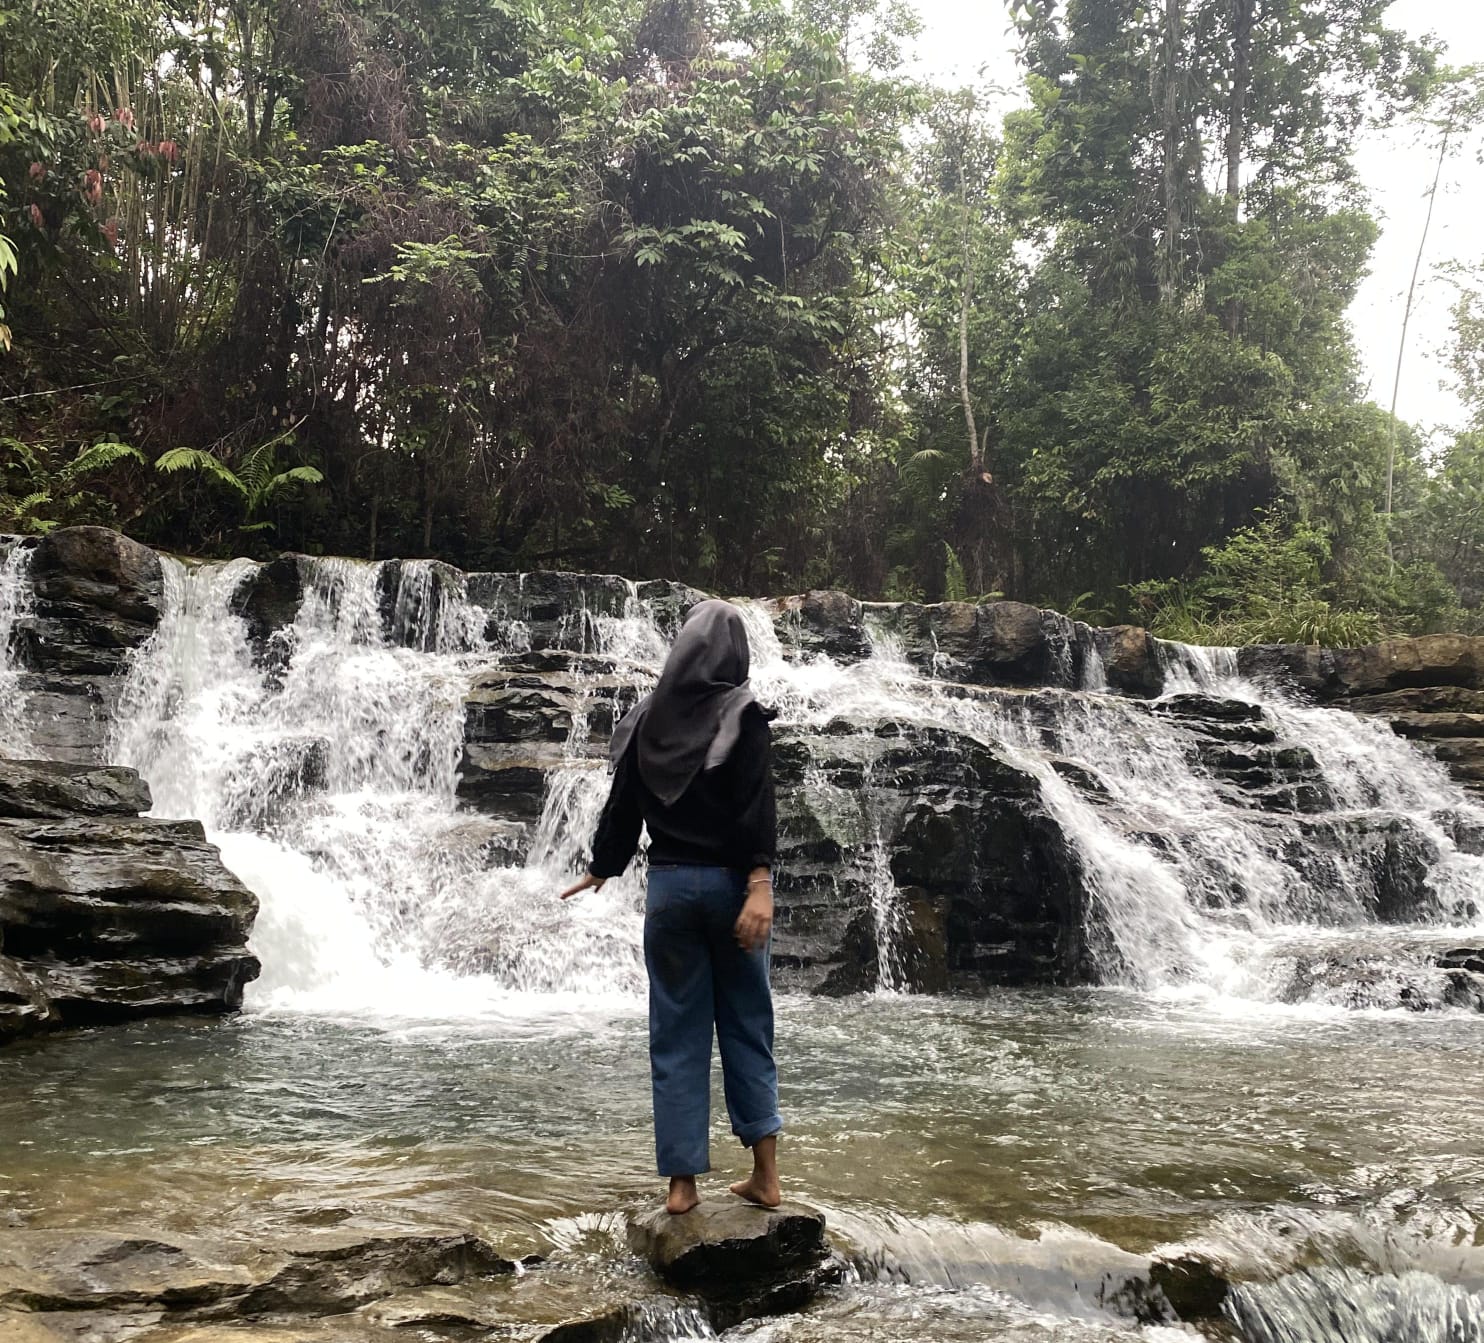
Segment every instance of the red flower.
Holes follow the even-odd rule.
[[[102,191],[102,175],[96,170],[87,170],[84,175],[84,181],[82,193],[91,205],[96,206],[101,199]]]
[[[101,231],[111,247],[116,247],[118,240],[118,218],[111,218],[101,226]]]
[[[38,161],[34,161],[30,163],[28,171],[29,178],[33,181],[41,181],[45,176],[47,171],[44,165]]]
[[[44,228],[44,217],[39,205],[33,203],[29,207],[29,216],[32,223],[38,230]]]
[[[155,148],[160,158],[170,163],[178,162],[180,152],[178,144],[175,140],[161,140]]]
[[[132,130],[135,125],[135,116],[131,109],[127,108],[120,108],[115,111],[114,116],[116,121],[127,130]]]
[[[102,114],[96,112],[88,117],[86,123],[88,131],[95,135],[101,135],[105,129],[107,124],[106,119]]]

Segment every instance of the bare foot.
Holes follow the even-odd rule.
[[[781,1202],[781,1192],[779,1183],[776,1179],[769,1181],[764,1179],[755,1172],[749,1179],[730,1184],[730,1192],[753,1203],[766,1208],[777,1208]]]
[[[694,1177],[672,1177],[666,1205],[667,1212],[673,1215],[681,1215],[688,1212],[698,1205],[700,1200]]]

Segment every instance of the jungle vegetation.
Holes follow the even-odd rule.
[[[470,569],[605,569],[741,594],[840,586],[863,596],[933,600],[999,593],[1098,620],[1132,619],[1189,640],[1357,642],[1383,632],[1481,628],[1484,599],[1484,303],[1476,276],[1459,274],[1453,370],[1473,423],[1440,441],[1390,414],[1390,390],[1363,387],[1345,315],[1377,237],[1352,152],[1365,127],[1403,119],[1419,136],[1419,193],[1433,156],[1474,155],[1480,79],[1387,25],[1387,0],[1008,0],[1022,87],[942,89],[906,74],[914,15],[894,0],[0,0],[0,531],[101,521],[163,547],[204,555],[296,550],[372,557],[434,555]]]

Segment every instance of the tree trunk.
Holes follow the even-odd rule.
[[[1256,0],[1232,0],[1233,30],[1233,56],[1232,87],[1229,105],[1226,147],[1226,196],[1236,211],[1239,196],[1241,159],[1246,132],[1246,102],[1250,80],[1251,48]]]
[[[1409,327],[1422,260],[1432,220],[1442,172],[1454,127],[1451,121],[1445,128],[1441,141],[1424,226],[1415,258],[1403,314],[1389,416],[1388,455],[1385,512],[1389,520],[1393,513],[1396,442],[1396,409]],[[1388,536],[1388,551],[1392,543]]]
[[[248,157],[256,157],[258,136],[256,107],[257,93],[254,65],[254,37],[252,23],[252,9],[250,1],[242,6],[240,23],[243,52],[242,72],[244,91]]]
[[[959,169],[962,240],[961,298],[959,319],[960,387],[969,451],[970,471],[975,480],[983,474],[983,456],[975,420],[969,386],[969,361],[968,320],[972,296],[972,270],[971,237],[963,155],[967,150],[961,150]]]
[[[1178,78],[1182,17],[1182,0],[1166,0],[1162,60],[1162,89],[1163,175],[1165,224],[1159,280],[1160,300],[1167,304],[1174,302],[1177,288],[1179,241],[1182,230],[1182,214],[1180,196],[1181,164],[1178,89]]]

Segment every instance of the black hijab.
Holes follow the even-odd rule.
[[[619,723],[612,740],[611,757],[616,764],[634,740],[640,776],[650,792],[666,806],[673,805],[703,769],[714,769],[725,761],[739,738],[741,717],[747,707],[756,702],[749,685],[750,654],[745,626],[736,608],[726,601],[711,599],[699,603],[688,614],[667,659],[656,688]]]

